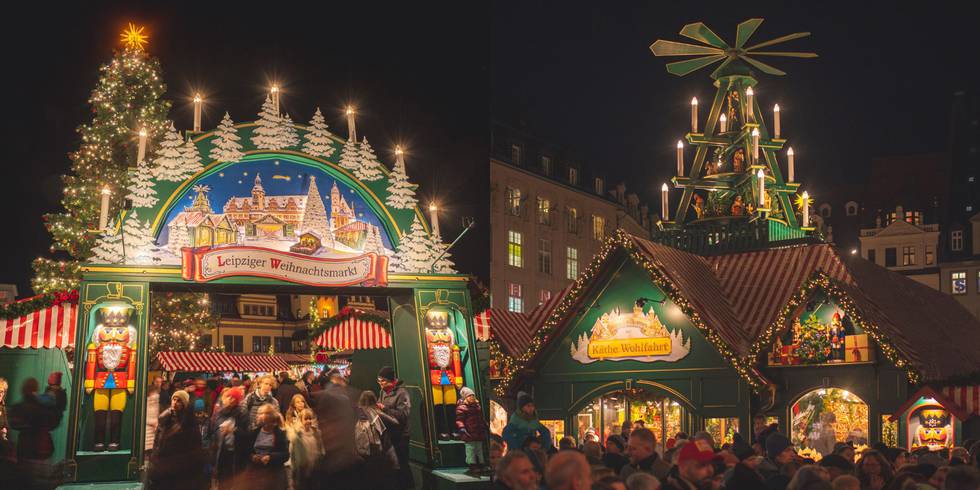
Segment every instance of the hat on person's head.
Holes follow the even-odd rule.
[[[460,397],[458,398],[465,400],[465,398],[471,395],[475,395],[474,391],[471,388],[467,387],[462,387],[460,390]]]
[[[393,367],[389,366],[383,366],[379,371],[377,377],[389,381],[395,381],[396,377],[395,376],[395,371]]]
[[[847,473],[854,472],[854,464],[842,456],[835,454],[828,454],[821,459],[818,464],[823,467],[830,468],[835,468]]]
[[[518,411],[528,404],[535,403],[531,395],[523,391],[518,393],[516,400],[517,407]]]
[[[709,443],[702,439],[695,439],[683,445],[678,456],[678,464],[691,460],[694,460],[700,463],[710,463],[714,459],[715,454]]]
[[[50,372],[47,382],[49,386],[61,386],[63,373],[59,371]]]
[[[776,457],[786,449],[792,446],[791,441],[784,435],[778,432],[770,435],[766,438],[766,454],[771,459]]]
[[[239,403],[243,400],[244,396],[244,391],[242,387],[232,387],[222,391],[223,396],[227,395],[230,398],[237,403]]]
[[[739,433],[735,433],[733,437],[732,452],[739,460],[744,460],[755,455],[755,452],[752,448]]]
[[[171,397],[171,400],[178,398],[182,401],[185,406],[189,403],[190,396],[186,391],[182,390],[176,390]]]
[[[626,444],[622,437],[622,436],[614,434],[609,436],[606,441],[607,448],[610,443],[617,446],[621,452],[625,450]]]

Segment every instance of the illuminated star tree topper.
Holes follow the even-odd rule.
[[[126,48],[140,51],[144,51],[144,45],[149,43],[148,37],[145,33],[145,26],[137,26],[133,23],[129,23],[127,28],[120,34],[120,39]]]

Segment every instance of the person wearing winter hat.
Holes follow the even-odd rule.
[[[819,461],[819,465],[825,467],[829,472],[831,481],[832,481],[841,475],[853,475],[855,469],[854,464],[842,456],[834,454],[828,454]]]
[[[388,424],[388,430],[390,439],[395,452],[398,464],[398,480],[402,488],[414,488],[414,480],[409,463],[409,442],[410,438],[408,421],[411,414],[411,405],[408,393],[402,386],[402,381],[397,378],[394,368],[390,366],[384,366],[378,371],[377,380],[380,390],[378,409],[398,422],[394,424]]]
[[[677,465],[672,467],[667,476],[666,480],[661,488],[665,490],[696,490],[708,485],[714,473],[713,462],[716,456],[710,444],[702,438],[695,438],[681,448],[679,452]]]
[[[550,431],[538,419],[533,398],[528,393],[518,392],[516,409],[502,432],[502,436],[507,444],[508,448],[521,448],[527,439],[533,437],[539,438],[547,444],[546,451],[552,447],[552,441]]]
[[[758,464],[757,471],[764,477],[768,489],[785,489],[791,479],[791,475],[786,474],[787,470],[786,466],[794,462],[796,455],[795,450],[791,442],[786,436],[779,432],[775,432],[766,437],[766,458]]]
[[[460,390],[460,394],[456,409],[456,426],[460,439],[465,443],[465,459],[469,468],[467,473],[474,476],[480,473],[486,464],[485,443],[489,430],[480,403],[472,389],[464,386]]]
[[[603,464],[614,471],[615,475],[619,475],[622,469],[629,461],[625,454],[626,444],[621,435],[613,434],[606,439],[606,450],[602,457]]]
[[[150,488],[198,488],[203,484],[207,484],[204,480],[206,459],[202,444],[201,433],[193,411],[189,406],[190,396],[186,391],[178,390],[171,395],[171,407],[161,414],[151,456],[147,476],[150,481]]]

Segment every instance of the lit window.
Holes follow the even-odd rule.
[[[551,249],[551,244],[549,239],[539,239],[538,248],[538,271],[547,274],[551,274],[552,270]]]
[[[966,273],[965,271],[961,271],[957,272],[952,272],[951,277],[951,290],[952,294],[957,295],[966,294],[967,290]]]
[[[507,213],[513,216],[521,216],[522,198],[522,194],[520,188],[507,187]]]
[[[537,221],[539,224],[550,225],[551,223],[551,205],[550,200],[546,198],[538,197],[537,200]]]
[[[595,193],[599,195],[603,195],[604,193],[604,182],[602,178],[601,178],[596,177],[595,180],[594,185]]]
[[[523,304],[522,285],[515,283],[510,283],[508,289],[508,310],[512,312],[523,313]]]
[[[552,292],[549,290],[544,289],[539,291],[539,304],[544,303],[550,300],[552,296]]]
[[[962,230],[956,230],[951,232],[951,250],[956,251],[963,251],[963,234]]]
[[[593,215],[593,236],[595,240],[602,240],[605,236],[605,221],[603,217],[597,215]]]
[[[517,165],[521,165],[522,150],[520,144],[512,144],[511,149],[511,163]]]
[[[542,154],[541,159],[541,170],[543,174],[547,175],[551,175],[552,171],[552,162],[550,157]]]
[[[932,265],[934,262],[934,247],[927,245],[925,249],[925,265]]]
[[[566,259],[567,257],[566,266],[566,278],[572,280],[576,279],[578,275],[578,258],[577,249],[573,247],[567,247],[566,252]]]
[[[903,246],[903,266],[908,266],[915,265],[915,247],[911,246]]]
[[[522,244],[522,233],[514,231],[509,231],[508,236],[508,262],[510,266],[519,267],[517,268],[523,267]]]
[[[579,225],[578,220],[577,209],[573,207],[569,207],[567,210],[567,214],[566,218],[567,224],[567,232],[577,234],[579,230]]]
[[[920,211],[914,211],[913,216],[913,223],[916,225],[922,225],[922,212]]]
[[[914,216],[912,211],[905,211],[905,221],[909,223],[914,223]]]
[[[568,178],[569,184],[574,186],[578,184],[578,176],[577,169],[573,167],[569,167],[568,172]]]

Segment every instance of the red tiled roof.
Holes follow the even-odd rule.
[[[554,295],[547,301],[538,305],[530,313],[520,313],[512,312],[502,308],[490,308],[488,318],[490,324],[490,337],[496,340],[502,351],[513,358],[526,351],[534,335],[541,327],[551,312],[571,289],[571,285],[560,292]]]

